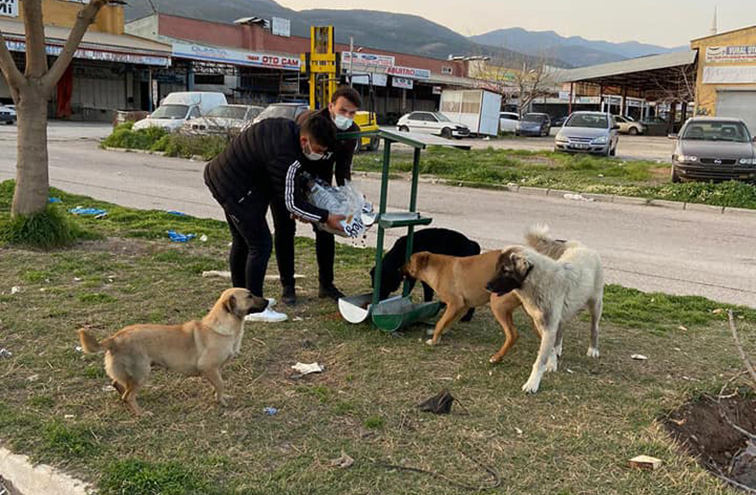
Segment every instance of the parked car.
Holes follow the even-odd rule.
[[[500,116],[499,120],[500,124],[500,132],[511,133],[515,133],[517,129],[517,124],[519,121],[519,114],[514,112],[500,112]]]
[[[253,123],[257,123],[268,118],[285,118],[295,120],[301,114],[309,110],[309,105],[306,103],[275,103],[268,106],[254,119]]]
[[[452,121],[442,113],[438,112],[422,112],[418,111],[407,114],[401,117],[397,124],[399,131],[408,132],[414,132],[439,135],[445,138],[449,139],[453,137],[458,138],[466,137],[470,134],[470,130],[466,125]]]
[[[551,121],[549,115],[542,113],[526,113],[519,122],[516,131],[516,135],[531,136],[548,136],[551,128]]]
[[[571,114],[556,136],[555,141],[555,151],[576,152],[599,154],[606,156],[615,155],[618,143],[618,126],[610,114],[599,112],[590,112],[580,111]]]
[[[16,116],[15,106],[0,106],[0,122],[10,125],[14,124],[17,120],[17,114]]]
[[[244,105],[222,105],[215,108],[202,117],[190,119],[182,126],[182,130],[186,132],[202,134],[231,135],[236,135],[250,122],[262,112],[263,108],[258,106]]]
[[[562,127],[567,119],[570,117],[568,116],[562,116],[552,121],[552,127]]]
[[[180,129],[187,120],[205,115],[218,106],[228,104],[224,94],[216,92],[174,92],[165,97],[162,105],[146,118],[135,123],[133,127],[134,130],[144,129],[150,127],[160,127],[172,132]]]
[[[750,135],[747,125],[742,120],[730,118],[694,117],[685,123],[679,134],[670,134],[669,138],[677,140],[672,157],[671,174],[672,183],[691,180],[720,181],[735,179],[756,182],[756,150],[754,143],[756,139]]]
[[[638,135],[645,133],[645,129],[643,124],[635,121],[631,118],[618,115],[613,117],[619,126],[618,132],[622,134]]]

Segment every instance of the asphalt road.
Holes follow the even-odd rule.
[[[418,203],[419,210],[434,217],[433,225],[456,229],[479,241],[487,249],[521,242],[525,227],[537,222],[547,223],[557,237],[578,239],[599,251],[603,259],[607,281],[643,290],[703,296],[720,301],[756,307],[756,217],[607,203],[586,203],[524,194],[421,184]],[[204,186],[201,173],[205,163],[147,155],[99,150],[96,139],[108,130],[98,126],[74,128],[58,125],[52,128],[49,149],[51,183],[58,188],[137,208],[180,210],[192,215],[222,219],[222,212]],[[15,127],[1,127],[0,132],[0,181],[15,176]],[[389,204],[392,209],[401,209],[409,200],[409,183],[395,180],[390,187]],[[380,184],[375,179],[359,178],[357,183],[370,198],[377,198]],[[311,229],[299,226],[300,235],[311,235]]]

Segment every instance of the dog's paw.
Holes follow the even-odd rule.
[[[530,379],[521,387],[524,392],[533,394],[537,392],[539,388],[539,381],[531,379]]]
[[[489,363],[492,364],[497,364],[501,362],[502,358],[496,355],[494,355],[489,359]]]
[[[530,379],[522,387],[522,391],[526,393],[527,394],[533,394],[537,392],[538,392],[538,383],[530,383]]]
[[[425,343],[430,346],[433,346],[437,345],[437,342],[434,342],[432,338],[431,339],[427,339]]]
[[[599,358],[600,356],[599,349],[591,347],[589,347],[587,352],[587,356],[590,357],[595,358]]]

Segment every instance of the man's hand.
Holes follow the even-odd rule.
[[[336,230],[343,231],[343,227],[340,223],[341,221],[346,219],[346,216],[340,215],[329,214],[326,224],[330,229]]]

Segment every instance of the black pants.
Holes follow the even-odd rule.
[[[273,200],[270,205],[275,231],[274,238],[276,259],[279,271],[282,286],[294,286],[295,264],[295,245],[296,222],[291,218],[291,214],[286,208],[283,201]],[[322,231],[313,226],[316,237],[316,255],[319,272],[319,281],[322,286],[329,286],[333,284],[334,276],[335,242],[334,235]]]
[[[294,286],[295,264],[295,253],[294,244],[296,229],[296,223],[292,218],[283,201],[274,199],[270,205],[274,223],[275,235],[274,239],[277,264],[282,286]],[[319,272],[319,281],[322,286],[329,286],[333,284],[334,278],[335,241],[334,235],[320,230],[313,226],[316,237],[316,255]],[[308,170],[313,175],[329,184],[332,182],[333,170]]]
[[[268,198],[252,195],[248,195],[241,203],[231,202],[221,204],[225,212],[232,238],[232,244],[229,257],[229,262],[233,286],[247,289],[255,295],[262,297],[264,280],[272,248],[272,239],[266,216],[269,203]]]

